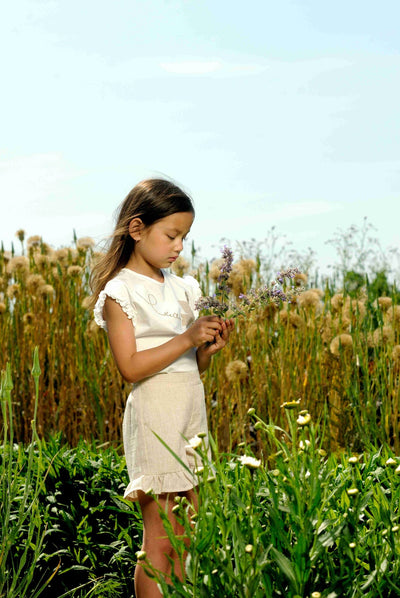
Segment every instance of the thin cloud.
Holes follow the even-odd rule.
[[[161,63],[161,67],[166,71],[170,73],[179,74],[193,75],[212,73],[217,71],[222,68],[222,63],[219,61],[181,61],[179,62],[175,62]]]

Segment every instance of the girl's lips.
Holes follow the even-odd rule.
[[[173,262],[176,261],[177,257],[176,255],[176,257],[172,257],[168,258],[168,262],[169,261]]]

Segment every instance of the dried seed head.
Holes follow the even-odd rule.
[[[392,352],[392,358],[396,365],[400,364],[400,345],[395,345]]]
[[[48,284],[44,284],[37,289],[37,294],[44,299],[47,298],[53,298],[54,296],[54,289],[52,285]]]
[[[349,296],[345,302],[343,309],[343,317],[348,320],[354,325],[358,321],[362,321],[366,314],[366,307],[364,302],[359,300],[352,300]]]
[[[76,243],[77,249],[80,250],[85,250],[89,249],[95,245],[95,241],[90,237],[83,237],[79,239],[78,239]]]
[[[15,299],[19,297],[20,295],[21,287],[20,289],[20,284],[16,283],[15,284],[9,285],[7,289],[7,296],[11,299]]]
[[[22,244],[25,238],[25,234],[26,234],[24,230],[22,229],[20,229],[16,231],[15,235],[19,240]]]
[[[69,276],[73,277],[77,277],[81,275],[83,271],[83,268],[77,265],[72,265],[68,267],[67,272]]]
[[[373,340],[375,346],[380,346],[393,343],[394,341],[394,329],[390,326],[384,326],[376,329],[373,334]]]
[[[190,265],[188,261],[183,258],[183,256],[179,256],[172,265],[171,270],[177,275],[181,277],[186,273],[187,273],[190,267]]]
[[[340,355],[341,351],[351,351],[353,344],[353,340],[350,334],[343,333],[337,336],[331,341],[330,346],[330,352],[334,355]]]
[[[39,247],[41,244],[42,240],[41,236],[37,235],[33,235],[35,236],[30,236],[27,240],[27,246],[28,248],[35,247]]]
[[[313,310],[319,310],[322,306],[319,293],[315,292],[314,288],[303,292],[297,297],[297,304],[304,309]]]
[[[29,259],[25,256],[15,256],[10,259],[7,265],[6,271],[11,274],[20,273],[24,273],[29,271]]]
[[[45,281],[43,277],[39,274],[31,274],[26,278],[26,283],[28,290],[34,293],[37,291],[38,287],[39,287],[45,284]]]
[[[296,330],[300,330],[304,329],[306,324],[303,318],[298,314],[292,311],[288,312],[286,309],[279,311],[279,318],[282,324],[290,327]]]
[[[337,312],[341,310],[343,306],[344,302],[344,298],[343,293],[338,293],[334,295],[333,295],[331,299],[331,304],[332,310],[333,312]]]
[[[386,312],[392,305],[392,299],[389,297],[379,297],[377,300],[377,302],[381,310]]]
[[[35,252],[33,259],[35,264],[40,270],[44,270],[50,263],[50,256],[37,252],[36,254]]]
[[[220,274],[220,269],[222,265],[223,261],[222,259],[217,259],[212,262],[209,272],[209,276],[210,278],[213,282],[217,282],[218,278]]]
[[[226,377],[227,375],[228,380],[232,382],[237,381],[241,381],[246,379],[248,372],[247,365],[243,361],[239,360],[236,360],[229,362],[225,369]]]
[[[34,324],[35,318],[34,314],[30,312],[26,312],[23,316],[23,322],[25,326],[31,326]]]
[[[243,272],[241,273],[245,276],[250,277],[256,269],[257,266],[255,261],[252,259],[245,259],[243,258],[238,262],[237,267]]]
[[[296,273],[293,280],[294,280],[294,284],[297,286],[304,286],[307,282],[308,278],[307,274],[300,272],[298,273]]]

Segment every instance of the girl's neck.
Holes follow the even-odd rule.
[[[147,263],[137,259],[133,253],[125,267],[139,274],[146,276],[155,280],[158,282],[164,282],[164,277],[163,273],[160,269],[152,267],[151,265]]]

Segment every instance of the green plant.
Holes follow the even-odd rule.
[[[11,391],[13,387],[9,363],[1,378],[0,396],[3,420],[3,441],[0,468],[0,521],[1,528],[0,551],[0,596],[7,598],[36,598],[41,594],[56,572],[57,567],[34,581],[35,566],[42,553],[46,530],[41,517],[38,500],[43,487],[45,473],[40,444],[36,429],[36,410],[38,401],[39,379],[41,373],[37,348],[35,348],[32,372],[35,384],[35,409],[32,423],[32,438],[26,456],[22,446],[14,445],[14,440]]]

